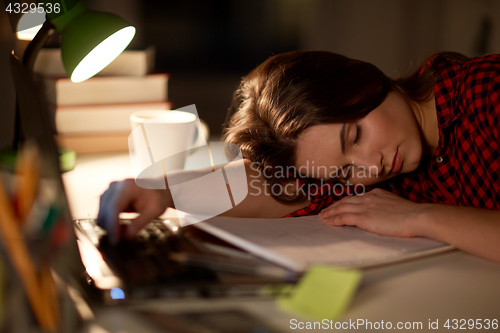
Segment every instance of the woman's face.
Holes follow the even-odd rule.
[[[420,163],[423,150],[420,130],[413,109],[399,93],[392,91],[380,106],[376,108],[363,118],[353,123],[328,124],[316,125],[308,128],[299,136],[297,150],[296,167],[301,174],[317,179],[328,180],[334,178],[353,184],[371,185],[388,179],[400,174],[414,171]]]

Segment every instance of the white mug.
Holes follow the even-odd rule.
[[[209,129],[203,126],[197,115],[192,113],[183,111],[153,110],[146,110],[133,113],[130,117],[132,131],[129,137],[129,148],[131,161],[134,174],[137,178],[156,178],[165,176],[166,172],[174,170],[183,169],[189,150],[198,147],[207,145],[205,134]],[[195,129],[198,129],[198,134],[195,138]]]

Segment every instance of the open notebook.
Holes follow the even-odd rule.
[[[265,219],[217,217],[193,224],[197,228],[209,233],[237,247],[264,259],[297,272],[303,272],[312,264],[325,264],[343,267],[368,267],[391,263],[448,251],[455,250],[454,246],[442,243],[426,238],[401,238],[382,236],[368,232],[355,227],[335,227],[326,225],[316,216],[304,216],[306,217]],[[190,215],[179,214],[179,221],[181,225],[189,224]]]

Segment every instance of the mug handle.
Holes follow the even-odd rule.
[[[207,124],[202,120],[198,118],[197,121],[196,127],[198,131],[197,137],[195,141],[193,142],[192,147],[198,147],[206,145],[208,143],[209,133],[209,128]]]

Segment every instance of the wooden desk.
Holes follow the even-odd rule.
[[[488,262],[459,251],[389,266],[364,270],[362,283],[352,302],[342,317],[338,321],[345,322],[361,320],[368,321],[374,325],[391,322],[394,331],[398,323],[422,323],[422,328],[417,331],[428,331],[429,322],[439,321],[439,330],[431,331],[454,331],[443,326],[446,320],[461,319],[470,320],[487,319],[500,321],[500,265]],[[106,155],[84,155],[78,158],[75,170],[62,175],[74,218],[95,217],[98,211],[99,196],[108,186],[110,181],[117,180],[132,176],[128,154],[110,154]],[[154,301],[140,308],[172,312],[190,310],[223,308],[232,309],[240,307],[266,319],[285,332],[299,331],[299,329],[291,329],[290,320],[308,321],[295,315],[281,312],[272,300],[254,300],[242,301],[212,300],[208,301],[192,300],[180,301]],[[385,331],[382,329],[374,330],[361,325],[357,331]],[[188,166],[192,166],[194,162],[188,160]],[[472,329],[470,332],[484,331]],[[325,328],[316,331],[324,332]],[[485,331],[499,331],[491,329]]]

